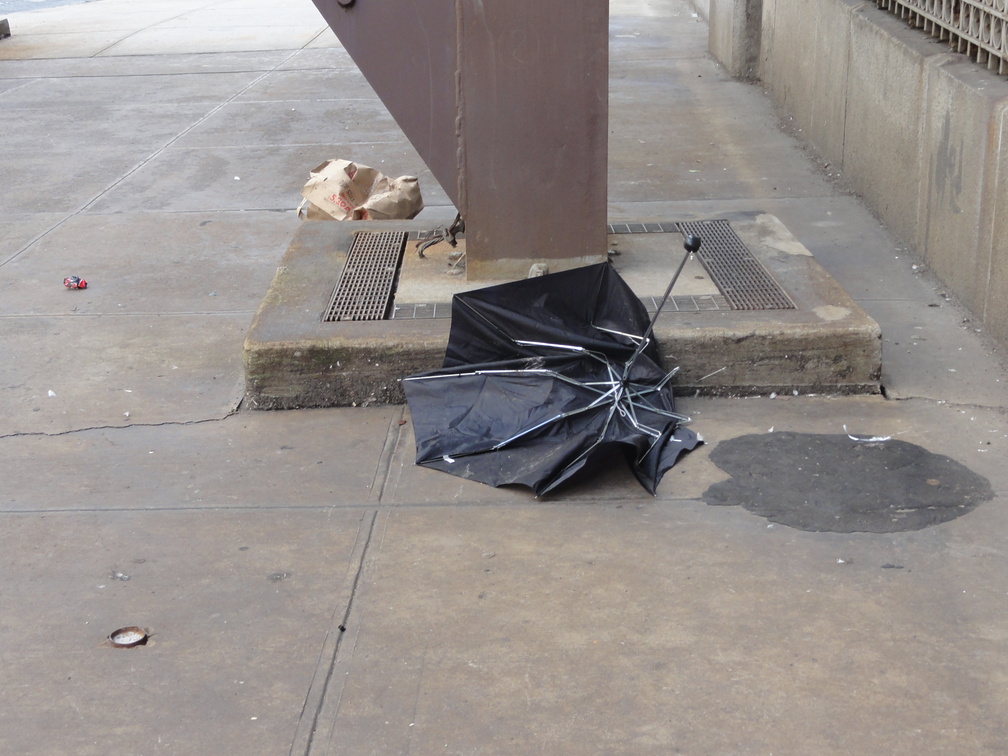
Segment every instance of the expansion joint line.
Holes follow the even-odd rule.
[[[4,267],[15,260],[42,240],[71,220],[89,209],[103,197],[151,162],[162,155],[167,149],[247,92],[298,54],[302,50],[298,49],[293,51],[281,61],[262,73],[226,100],[214,107],[151,153],[75,210],[32,239],[20,249],[8,258],[0,260],[0,267]]]

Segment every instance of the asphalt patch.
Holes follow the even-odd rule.
[[[810,434],[781,432],[741,436],[717,444],[709,458],[732,478],[709,487],[702,497],[708,505],[725,506],[738,505],[768,520],[805,531],[850,533],[855,532],[887,533],[918,530],[960,517],[994,496],[990,481],[946,456],[934,454],[920,446],[897,440],[857,441],[844,434]]]

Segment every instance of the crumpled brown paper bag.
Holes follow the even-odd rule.
[[[371,167],[340,159],[333,159],[325,162],[311,171],[310,176],[301,193],[304,199],[298,208],[298,216],[306,219],[347,220],[374,220],[413,219],[424,207],[417,177],[407,175],[392,180]]]

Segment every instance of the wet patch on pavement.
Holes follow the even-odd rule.
[[[781,432],[742,436],[719,443],[711,452],[711,461],[733,477],[708,487],[702,498],[708,505],[737,505],[772,522],[811,532],[860,532],[887,533],[917,530],[962,516],[994,496],[988,480],[946,456],[935,454],[917,445],[897,440],[856,440],[845,434],[813,434]]]

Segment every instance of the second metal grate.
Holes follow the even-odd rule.
[[[323,318],[324,322],[379,320],[385,319],[389,312],[393,297],[395,286],[407,239],[407,232],[357,232],[351,244],[343,270]]]
[[[727,220],[704,220],[700,221],[684,221],[677,223],[683,234],[696,234],[703,242],[696,254],[734,310],[756,310],[795,309],[794,303],[753,255],[731,228]]]

